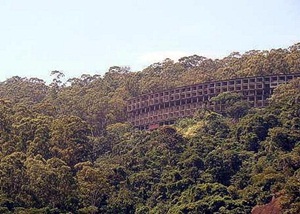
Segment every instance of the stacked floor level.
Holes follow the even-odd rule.
[[[249,77],[203,83],[185,86],[154,93],[145,94],[128,100],[127,111],[128,117],[128,121],[138,128],[145,129],[171,123],[179,118],[192,116],[199,108],[206,108],[217,112],[221,112],[224,110],[224,106],[220,103],[210,102],[211,98],[216,96],[221,93],[226,92],[234,92],[242,94],[244,100],[248,101],[251,106],[256,107],[265,107],[268,103],[267,97],[268,99],[274,90],[278,85],[286,83],[295,78],[300,77],[300,73],[296,73],[294,74],[280,74],[264,76]]]

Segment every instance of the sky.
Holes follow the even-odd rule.
[[[175,60],[181,57],[195,54],[213,58],[221,58],[235,51],[242,52],[255,49],[264,50],[275,48],[286,48],[300,41],[300,0],[152,0],[25,0],[0,0],[0,82],[12,76],[31,77],[37,77],[49,81],[51,71],[56,70],[62,71],[68,77],[79,77],[83,74],[103,74],[112,66],[130,66],[132,71],[141,70],[153,63],[161,61],[168,57]]]

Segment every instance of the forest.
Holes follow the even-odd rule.
[[[251,50],[242,54],[235,52],[221,59],[212,59],[196,55],[183,57],[176,61],[169,59],[150,65],[141,71],[131,71],[129,67],[112,66],[104,75],[84,75],[66,80],[62,71],[51,71],[52,82],[48,85],[43,79],[14,76],[0,83],[0,213],[16,213],[20,214],[41,213],[49,214],[64,213],[129,213],[148,214],[223,213],[238,214],[251,213],[252,207],[269,203],[274,197],[281,213],[300,214],[300,78],[296,79],[275,89],[268,107],[261,109],[248,107],[244,114],[236,115],[232,109],[220,114],[202,108],[191,118],[185,118],[177,121],[174,125],[161,127],[152,131],[136,129],[126,122],[126,102],[129,98],[143,94],[195,83],[249,76],[300,72],[300,42],[289,47],[269,50]],[[226,101],[229,106],[239,106],[239,100],[232,99],[228,96]]]

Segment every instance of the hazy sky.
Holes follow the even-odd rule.
[[[71,77],[77,77],[84,73],[96,74],[103,74],[111,65],[130,66],[133,71],[139,70],[155,62],[163,60],[167,57],[175,59],[179,57],[195,54],[218,58],[222,57],[234,51],[244,52],[248,50],[257,49],[285,48],[300,41],[300,0],[295,0],[0,0],[0,82],[11,76],[49,78],[50,71],[59,70]]]

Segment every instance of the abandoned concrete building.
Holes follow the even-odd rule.
[[[202,83],[175,88],[154,93],[145,94],[128,100],[127,109],[128,121],[134,126],[140,129],[152,129],[165,124],[170,124],[180,118],[192,116],[199,108],[206,108],[220,113],[224,107],[222,104],[215,103],[210,101],[211,98],[216,96],[221,93],[226,92],[233,92],[240,93],[243,97],[244,100],[248,101],[251,106],[260,108],[268,105],[268,99],[271,95],[273,91],[278,85],[286,83],[295,78],[300,77],[300,73],[296,73],[292,74],[279,74],[264,76],[259,76],[240,78]]]

